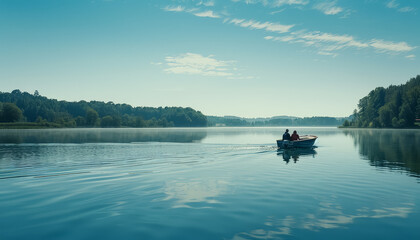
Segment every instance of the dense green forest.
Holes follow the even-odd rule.
[[[343,125],[345,127],[364,127],[379,128],[383,127],[388,128],[399,128],[416,127],[416,119],[420,119],[420,74],[416,77],[411,79],[405,84],[397,86],[392,85],[387,88],[379,87],[373,90],[366,96],[359,101],[358,110],[355,110],[351,121],[345,121]]]
[[[133,107],[127,104],[116,104],[109,102],[92,101],[88,102],[84,101],[74,102],[60,101],[42,96],[36,91],[32,94],[15,90],[10,93],[4,92],[0,92],[0,126],[8,127],[13,126],[24,126],[23,121],[30,127],[42,126],[49,127],[198,127],[207,126],[207,118],[202,113],[191,108],[173,107],[156,108],[150,107]]]
[[[231,116],[220,117],[212,116],[207,116],[209,126],[256,126],[260,127],[267,126],[337,126],[342,125],[346,118],[322,117],[307,117],[303,118],[286,116],[282,116],[267,118],[243,118]]]

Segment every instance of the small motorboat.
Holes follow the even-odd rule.
[[[293,141],[285,140],[277,140],[277,144],[278,148],[310,148],[314,145],[315,141],[318,137],[317,136],[309,135],[305,135],[300,137],[300,140]]]

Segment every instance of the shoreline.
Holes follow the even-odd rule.
[[[191,129],[200,128],[221,128],[219,129],[228,128],[294,128],[292,127],[301,128],[327,128],[350,129],[412,129],[419,130],[420,126],[407,128],[368,128],[349,126],[343,127],[345,126],[315,126],[317,125],[311,126],[211,126],[189,127],[165,127],[161,126],[151,127],[131,127],[127,126],[113,127],[102,127],[98,126],[90,127],[73,127],[63,126],[59,124],[55,123],[47,123],[21,122],[16,123],[0,123],[0,130],[7,129],[130,129],[128,128],[137,129],[150,129],[161,128],[170,129],[193,128]]]

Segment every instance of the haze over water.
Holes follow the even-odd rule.
[[[0,130],[0,239],[231,239],[419,239],[418,223],[420,219],[420,159],[420,130],[343,130],[332,128],[296,128],[300,134],[313,134],[318,136],[315,149],[278,151],[274,141],[281,136],[285,128],[203,128],[199,129],[83,129],[33,130]]]

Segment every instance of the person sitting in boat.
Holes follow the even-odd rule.
[[[300,139],[299,135],[298,135],[296,130],[295,130],[292,135],[290,139],[291,141],[295,141],[300,140]]]
[[[287,128],[285,132],[283,135],[282,141],[283,140],[290,140],[291,136],[290,137],[289,131]]]

